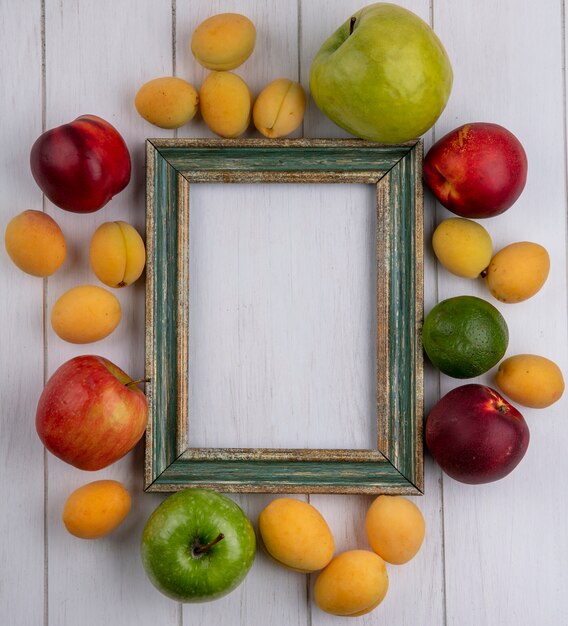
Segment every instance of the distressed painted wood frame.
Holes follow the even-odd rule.
[[[396,145],[385,145],[356,140],[306,139],[274,140],[149,139],[146,143],[147,172],[146,371],[149,408],[145,456],[145,490],[168,492],[192,486],[208,487],[225,492],[419,494],[423,493],[423,373],[420,334],[423,312],[423,251],[422,140]],[[189,263],[189,231],[190,187],[192,183],[362,183],[376,186],[377,374],[376,387],[378,439],[374,450],[298,449],[206,449],[191,447],[188,408],[188,381],[189,355],[188,337],[190,268]]]

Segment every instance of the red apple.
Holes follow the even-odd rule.
[[[147,423],[148,407],[145,395],[121,369],[103,357],[90,355],[72,358],[59,367],[46,384],[39,400],[36,416],[36,428],[41,441],[50,452],[67,463],[84,470],[98,470],[115,462],[131,450],[143,435]]]
[[[442,205],[457,215],[468,218],[485,218],[495,216],[510,208],[520,195],[525,186],[527,174],[527,157],[519,140],[508,130],[498,124],[478,122],[466,124],[450,132],[433,145],[424,159],[423,172],[425,182]]]
[[[456,480],[464,483],[475,484],[485,483],[501,479],[512,471],[522,459],[528,447],[530,436],[528,427],[522,415],[496,391],[490,387],[478,384],[467,384],[454,389],[441,398],[431,411],[427,419],[425,433],[427,445],[432,455],[443,471]]]
[[[47,131],[36,140],[31,150],[30,163],[33,176],[36,182],[51,202],[63,209],[79,213],[93,212],[101,208],[115,195],[124,189],[130,180],[131,168],[130,156],[124,140],[114,127],[99,117],[92,115],[82,115],[72,122]]]

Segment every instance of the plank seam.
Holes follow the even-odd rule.
[[[446,570],[445,530],[444,488],[444,479],[442,471],[438,469],[439,475],[441,516],[440,524],[442,567],[442,598],[443,626],[447,626],[447,593]],[[438,264],[434,263],[433,267],[434,275],[435,301],[438,302],[439,298],[439,279]],[[430,27],[435,31],[435,18],[434,0],[430,0],[429,7]],[[436,391],[436,397],[440,399],[441,389],[441,378],[439,373],[435,373]],[[439,209],[438,203],[434,200],[434,214],[433,216],[432,233],[438,217]],[[431,128],[432,140],[433,145],[436,141],[436,124]]]
[[[171,23],[172,45],[172,76],[177,76],[177,4],[177,0],[171,0],[171,10],[172,14]],[[173,137],[178,139],[178,130],[176,127],[173,131]]]
[[[567,48],[566,43],[566,4],[565,0],[560,0],[561,20],[561,56],[562,78],[562,93],[564,114],[563,121],[564,165],[564,181],[565,189],[564,214],[568,216],[568,130],[567,126],[568,122],[567,94],[566,57]],[[565,221],[565,249],[568,249],[568,218]],[[567,304],[568,302],[568,271],[565,278],[567,289]]]
[[[171,0],[171,27],[172,49],[172,76],[177,76],[177,7],[176,0]],[[177,618],[178,626],[183,626],[184,620],[183,606],[181,602],[177,602]],[[177,128],[173,130],[173,137],[178,138],[178,130]]]
[[[48,626],[49,620],[49,589],[48,536],[49,529],[48,518],[48,453],[44,447],[43,454],[43,487],[44,491],[43,506],[43,555],[44,567],[43,578],[44,582],[43,597],[44,626]],[[46,29],[46,11],[45,0],[40,0],[40,38],[41,60],[41,123],[42,133],[46,131]],[[48,278],[43,278],[42,307],[43,367],[43,386],[47,383],[48,363],[47,318],[48,286]],[[46,213],[47,206],[45,194],[42,193],[42,212]]]

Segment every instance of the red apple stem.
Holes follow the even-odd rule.
[[[144,379],[140,379],[131,381],[125,384],[125,386],[129,387],[130,386],[137,385],[142,383],[146,383],[150,382],[151,379],[150,378],[146,378]]]
[[[355,23],[357,19],[355,16],[352,16],[350,20],[349,33],[350,36],[353,32]]]
[[[215,539],[208,543],[204,545],[198,545],[193,548],[193,554],[198,555],[202,554],[206,552],[223,539],[224,539],[224,534],[220,533]]]

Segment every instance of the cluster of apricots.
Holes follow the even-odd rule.
[[[52,328],[59,337],[71,343],[82,344],[97,341],[109,335],[117,326],[121,318],[121,308],[118,299],[107,289],[94,285],[81,285],[68,290],[54,303],[51,313]],[[18,268],[32,276],[47,277],[55,273],[65,261],[67,250],[65,237],[57,222],[46,213],[36,210],[26,210],[13,218],[7,225],[5,233],[5,246],[9,256]],[[102,223],[93,234],[90,245],[90,260],[92,269],[99,280],[107,286],[117,288],[131,284],[139,278],[145,266],[145,245],[140,235],[133,226],[123,221]]]
[[[232,71],[246,61],[253,52],[256,41],[256,30],[254,24],[245,16],[233,13],[225,13],[209,17],[196,28],[191,39],[191,50],[198,63],[211,71],[204,81],[199,92],[189,82],[177,77],[160,77],[149,81],[140,88],[135,98],[135,105],[138,112],[144,119],[161,128],[173,129],[186,125],[199,111],[205,123],[212,132],[224,138],[237,138],[247,130],[252,120],[257,130],[267,138],[283,137],[293,132],[302,123],[306,104],[305,91],[299,83],[286,78],[279,78],[267,85],[255,99],[245,81]]]
[[[370,612],[382,602],[388,590],[389,581],[385,562],[393,564],[404,564],[414,557],[422,545],[425,533],[425,521],[419,508],[409,499],[399,496],[380,495],[376,498],[367,511],[365,523],[367,538],[372,550],[364,549],[349,550],[334,556],[334,540],[331,530],[320,512],[312,504],[292,498],[279,498],[271,502],[259,515],[258,528],[261,545],[274,562],[288,569],[307,574],[319,571],[314,588],[315,602],[321,610],[339,616],[359,616]]]

